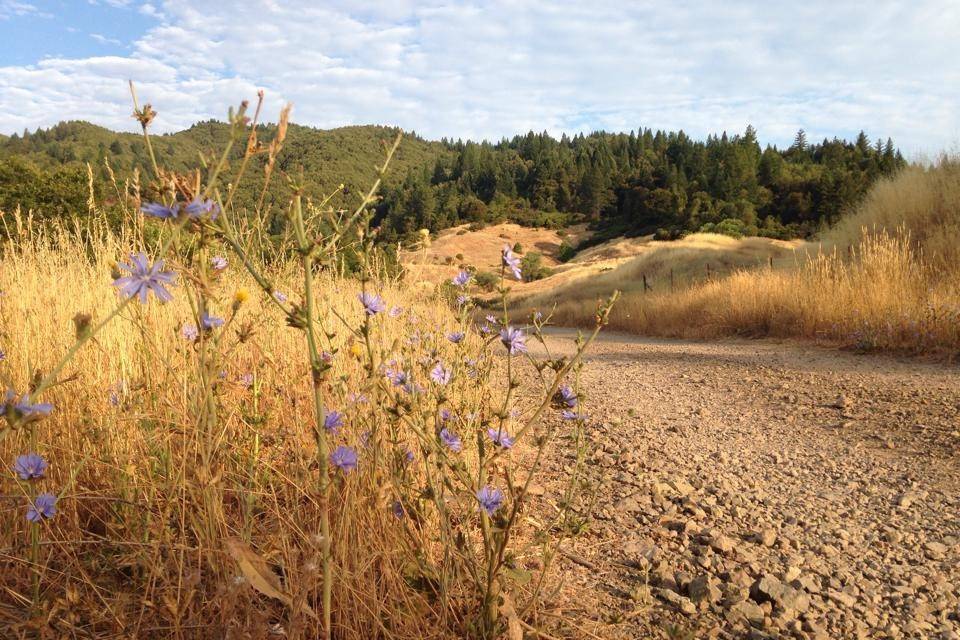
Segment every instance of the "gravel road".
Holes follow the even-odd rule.
[[[609,638],[663,637],[671,624],[697,638],[960,638],[960,367],[836,351],[791,342],[737,341],[702,343],[647,339],[607,332],[588,353],[584,378],[592,457],[588,471],[597,488],[592,529],[567,550],[562,569],[565,587],[557,603],[577,624],[568,631],[573,636]],[[547,465],[546,501],[571,462],[566,452],[557,452]],[[572,353],[571,331],[555,331],[547,340],[553,352]]]

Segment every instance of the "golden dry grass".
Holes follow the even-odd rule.
[[[212,435],[218,454],[209,463],[195,422],[197,360],[194,347],[179,335],[180,325],[192,316],[182,294],[169,304],[131,305],[69,364],[60,384],[44,395],[57,409],[30,434],[28,427],[0,432],[0,468],[9,470],[17,454],[33,447],[51,462],[42,488],[59,494],[58,515],[42,525],[37,563],[30,561],[30,525],[24,518],[24,488],[5,470],[0,515],[0,627],[2,636],[181,638],[269,637],[280,630],[288,637],[318,637],[317,623],[302,605],[317,593],[320,510],[308,371],[302,332],[290,329],[263,295],[254,295],[243,304],[224,332],[250,331],[249,340],[229,342],[217,396],[220,431]],[[456,637],[463,623],[416,585],[424,576],[415,559],[431,560],[437,551],[437,533],[428,522],[400,522],[390,509],[394,495],[388,483],[362,467],[333,491],[334,638]],[[35,370],[47,371],[73,343],[73,316],[80,311],[101,318],[118,300],[110,276],[113,261],[128,254],[128,240],[104,234],[33,233],[28,229],[0,255],[1,386],[23,390]],[[356,447],[370,420],[384,418],[382,408],[348,402],[366,376],[359,357],[351,357],[351,341],[330,310],[359,325],[358,282],[327,277],[319,311],[332,336],[324,348],[336,350],[327,393],[333,405],[349,414],[345,441]],[[422,333],[424,350],[452,350],[442,336],[456,325],[447,307],[436,299],[385,282],[380,289],[388,303],[406,307],[403,319],[382,318],[373,337],[385,360],[393,350],[414,349],[403,342],[414,326]],[[280,575],[292,606],[256,594],[220,541],[234,536],[248,540],[259,556]],[[257,287],[232,266],[215,285],[216,309],[226,316],[236,289]],[[457,397],[467,406],[491,391],[466,383]],[[292,275],[282,265],[272,274],[294,301]],[[398,425],[381,424],[395,435],[395,447],[417,446]],[[31,576],[39,572],[39,606],[33,613]],[[242,374],[255,374],[251,390],[241,383]],[[464,513],[475,514],[475,505],[468,501]]]
[[[597,300],[617,288],[626,292],[611,314],[611,327],[641,334],[698,338],[734,335],[814,338],[857,348],[956,353],[960,347],[960,162],[945,158],[932,168],[913,167],[876,185],[859,208],[825,236],[822,244],[782,243],[756,238],[740,240],[690,236],[692,247],[682,241],[642,255],[611,270],[550,287],[550,279],[537,283],[544,291],[519,301],[523,311],[555,308],[554,321],[559,324],[590,325]],[[707,260],[733,272],[703,278]],[[662,274],[672,269],[679,284],[672,293]],[[641,276],[646,273],[654,290],[643,292]]]

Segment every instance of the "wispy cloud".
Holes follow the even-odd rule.
[[[0,20],[8,20],[14,17],[30,16],[43,17],[47,18],[52,17],[49,13],[40,9],[32,4],[15,0],[0,0]]]
[[[96,41],[102,44],[110,44],[120,46],[124,43],[117,39],[107,37],[103,35],[96,33],[90,33],[90,37]]]
[[[855,135],[862,127],[875,136],[891,136],[906,149],[933,152],[960,140],[960,72],[953,62],[956,33],[960,32],[960,6],[945,0],[921,0],[915,3],[875,2],[871,7],[817,0],[803,4],[729,3],[567,2],[496,0],[471,3],[332,0],[324,3],[264,0],[225,4],[214,0],[170,0],[137,5],[159,23],[131,45],[133,52],[125,58],[49,59],[29,67],[0,67],[0,130],[10,131],[80,117],[114,127],[131,128],[125,82],[128,76],[141,83],[141,93],[161,112],[156,124],[163,130],[176,130],[204,117],[222,116],[227,105],[252,96],[257,87],[265,87],[274,110],[285,100],[294,101],[296,121],[321,126],[374,122],[396,124],[429,136],[497,138],[528,130],[575,131],[599,128],[622,130],[645,126],[685,130],[696,136],[723,130],[738,131],[753,123],[762,140],[785,144],[801,126],[814,138]]]

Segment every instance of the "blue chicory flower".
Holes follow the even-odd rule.
[[[324,428],[329,432],[335,432],[344,425],[344,417],[341,412],[334,410],[327,410],[324,421]]]
[[[18,456],[15,461],[14,470],[18,477],[22,480],[31,480],[43,477],[48,467],[48,464],[43,457],[33,451],[26,454]]]
[[[514,254],[509,245],[504,245],[502,252],[502,265],[510,269],[515,279],[519,281],[522,280],[520,265],[520,258]]]
[[[18,398],[16,394],[13,390],[7,390],[5,394],[5,399],[2,413],[8,414],[12,413],[14,417],[29,419],[36,419],[50,414],[53,409],[52,403],[32,403],[28,393]]]
[[[491,516],[502,506],[504,499],[504,494],[497,488],[490,486],[484,486],[476,492],[476,497],[479,503],[480,508],[487,516]]]
[[[453,452],[460,452],[462,449],[462,442],[460,438],[457,434],[446,428],[440,429],[439,436],[441,441],[447,448]]]
[[[129,297],[139,296],[142,303],[147,303],[148,294],[151,290],[161,302],[171,301],[173,297],[164,287],[172,285],[176,274],[170,271],[163,271],[164,261],[159,258],[152,266],[148,263],[146,255],[142,252],[137,254],[131,254],[130,264],[120,263],[119,266],[131,274],[114,280],[113,285],[119,288],[122,295]]]
[[[451,280],[452,284],[459,287],[464,287],[468,284],[472,277],[470,273],[466,271],[462,270]]]
[[[511,355],[519,353],[527,353],[526,336],[522,330],[508,326],[501,330],[500,335],[500,339],[503,344]]]
[[[366,315],[371,316],[382,312],[387,308],[381,296],[365,292],[362,293],[358,294],[358,298],[363,306]]]
[[[458,332],[452,332],[447,335],[447,339],[454,344],[458,344],[462,342],[465,336],[465,333],[457,331]]]
[[[27,521],[37,523],[44,519],[51,519],[56,513],[56,507],[57,497],[47,492],[39,495],[31,502],[26,514]]]
[[[208,312],[204,311],[200,317],[200,321],[201,325],[204,330],[212,330],[220,327],[224,325],[224,321],[221,317],[211,316]]]
[[[211,265],[213,269],[217,271],[221,271],[226,269],[228,265],[228,261],[224,257],[220,256],[214,256],[211,260]]]
[[[494,443],[505,449],[513,447],[514,439],[505,431],[499,429],[489,428],[487,434]]]
[[[351,447],[340,445],[330,454],[329,459],[331,464],[341,470],[345,475],[356,468],[358,463],[358,457],[356,451]]]
[[[440,385],[448,385],[452,378],[452,371],[444,367],[442,362],[438,362],[431,371],[430,376],[434,382]]]

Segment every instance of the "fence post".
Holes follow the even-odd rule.
[[[646,273],[642,274],[643,288],[644,292],[648,292],[646,291],[653,289],[649,285],[647,280]]]
[[[672,294],[674,291],[674,271],[672,267],[670,270],[670,290]]]

